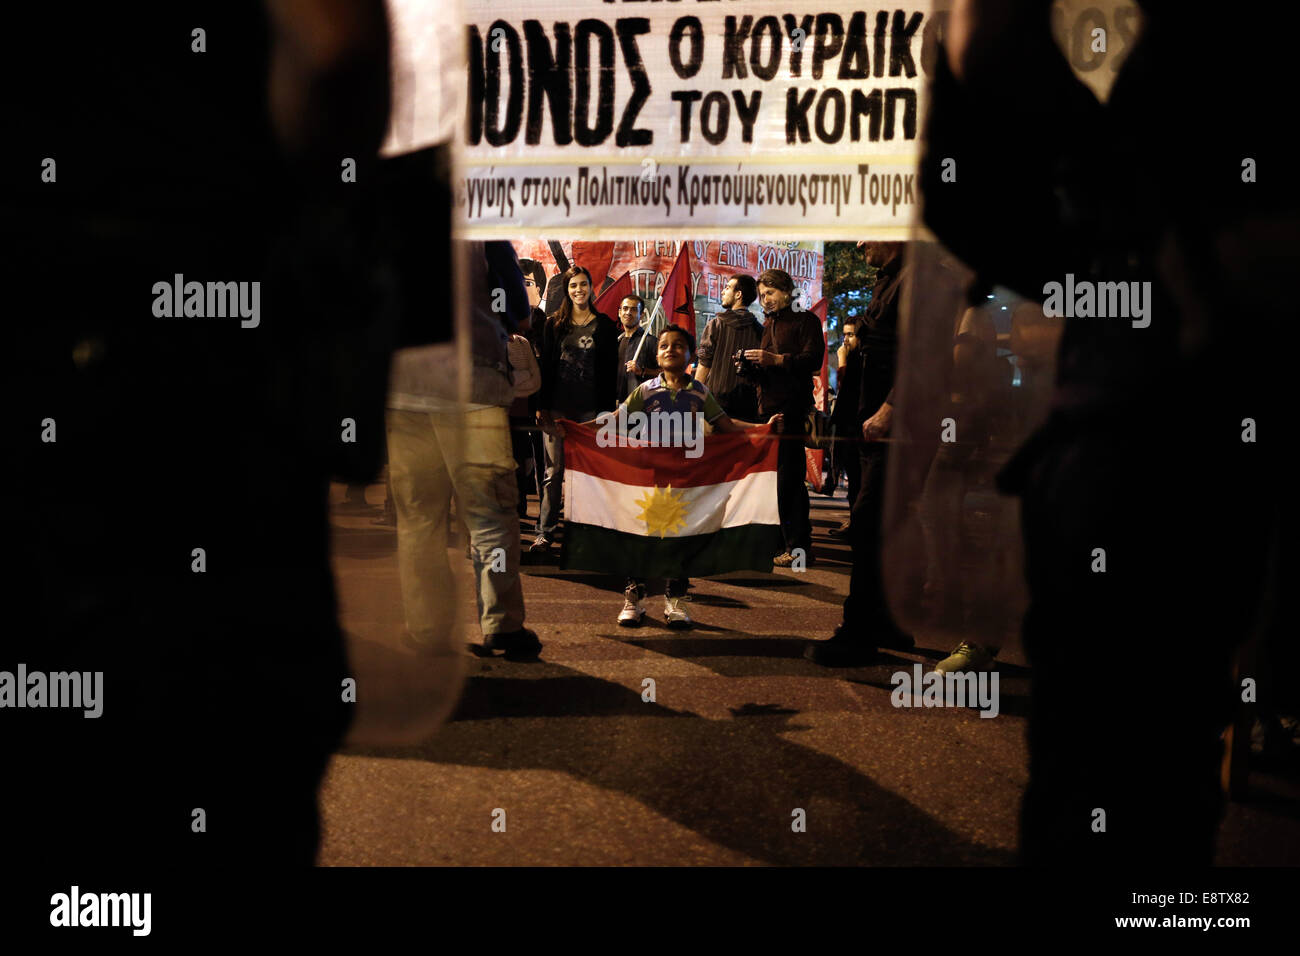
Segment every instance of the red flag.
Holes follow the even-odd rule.
[[[632,294],[632,284],[630,272],[626,272],[605,291],[598,296],[595,301],[595,310],[607,315],[618,321],[618,307],[625,296]]]
[[[609,273],[612,267],[616,243],[607,241],[592,241],[574,240],[570,245],[573,264],[587,269],[592,278],[594,296],[608,290],[613,280]]]
[[[677,259],[669,275],[662,294],[661,303],[666,322],[688,330],[692,336],[696,335],[696,319],[694,307],[689,247],[688,243],[683,242]]]
[[[816,490],[821,488],[825,452],[821,450],[805,449],[808,479]],[[827,349],[823,356],[823,361],[819,374],[814,380],[814,401],[817,409],[825,412],[827,403],[826,398],[828,390],[828,363],[829,353]],[[824,297],[810,310],[819,317],[825,338],[828,304]]]

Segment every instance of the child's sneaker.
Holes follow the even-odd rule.
[[[633,627],[641,624],[646,613],[641,602],[642,595],[635,590],[630,589],[625,592],[625,603],[618,617],[618,625],[626,627]]]
[[[664,614],[666,625],[670,628],[689,628],[693,622],[683,606],[688,597],[666,597]]]

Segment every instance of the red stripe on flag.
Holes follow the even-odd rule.
[[[600,447],[597,442],[598,428],[563,420],[565,468],[629,485],[683,488],[712,485],[737,480],[750,473],[776,470],[779,438],[768,425],[740,433],[707,435],[702,444],[703,454],[697,458],[686,458],[682,447]]]

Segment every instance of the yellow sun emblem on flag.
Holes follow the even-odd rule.
[[[680,492],[674,493],[670,485],[663,489],[657,487],[651,492],[646,493],[635,503],[643,509],[638,519],[645,521],[648,533],[662,538],[669,534],[674,534],[685,526],[687,508]]]

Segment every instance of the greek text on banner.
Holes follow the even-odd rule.
[[[915,169],[925,75],[932,59],[935,30],[928,0],[903,7],[826,0],[813,6],[778,0],[658,3],[605,0],[468,0],[467,100],[465,114],[466,167],[457,187],[460,228],[483,237],[524,229],[574,237],[647,229],[674,233],[725,230],[730,234],[902,237],[915,219]]]

